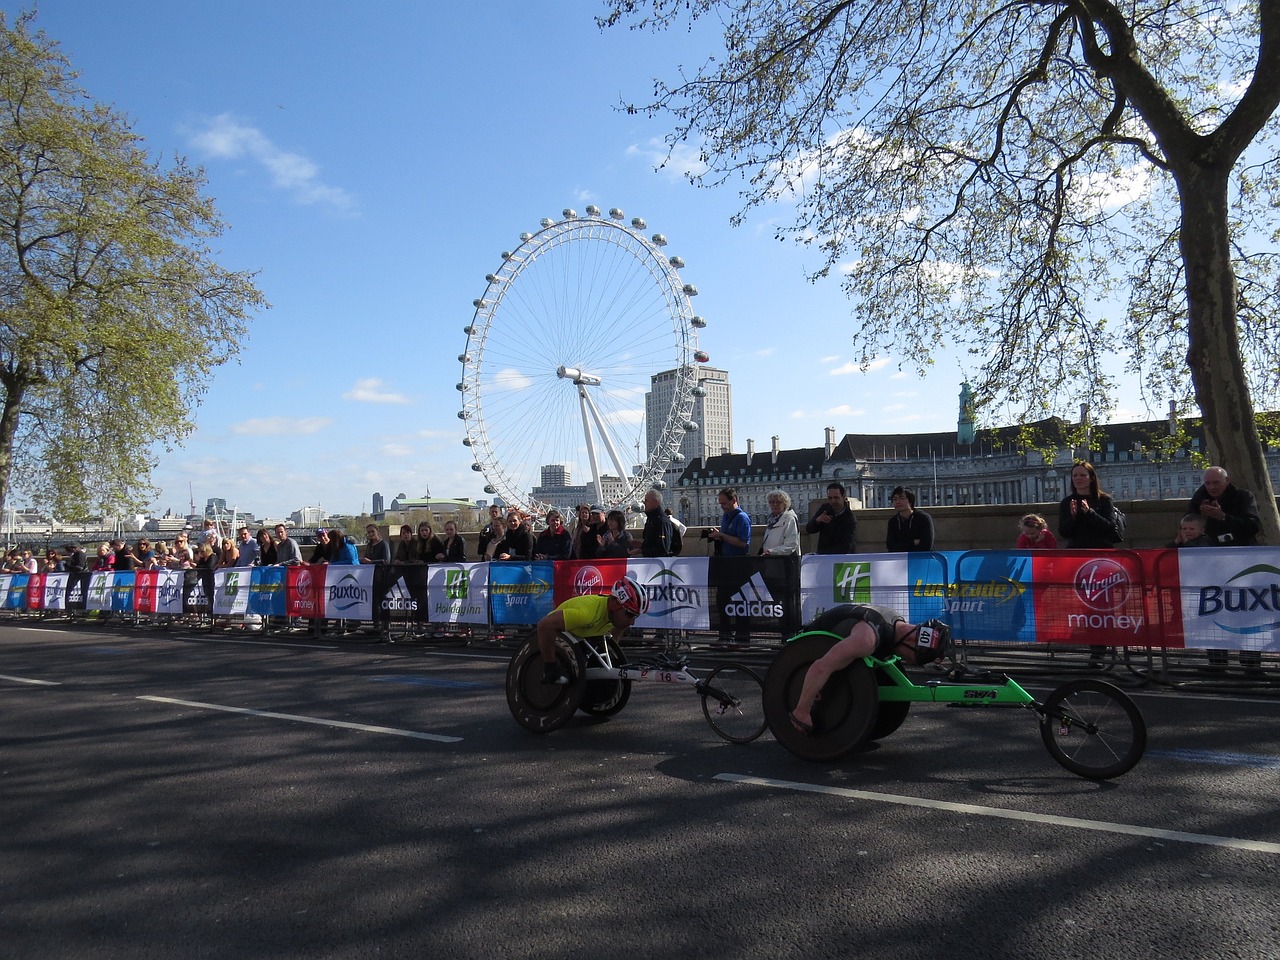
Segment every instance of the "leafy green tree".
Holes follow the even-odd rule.
[[[894,347],[922,373],[939,343],[966,346],[981,370],[972,380],[979,406],[1027,419],[1068,412],[1084,400],[1099,418],[1113,408],[1106,358],[1126,355],[1125,377],[1141,384],[1147,404],[1199,405],[1212,457],[1257,494],[1271,542],[1280,542],[1280,525],[1252,399],[1274,403],[1280,384],[1280,320],[1275,215],[1280,196],[1274,115],[1280,99],[1280,0],[1131,0],[923,0],[612,0],[601,23],[662,30],[685,20],[716,19],[723,27],[723,50],[673,84],[657,80],[653,101],[629,109],[674,117],[668,146],[694,145],[701,163],[689,176],[699,186],[738,182],[744,199],[736,223],[755,207],[795,204],[795,221],[778,231],[818,248],[823,259],[814,275],[838,271],[855,305],[863,363]]]
[[[179,158],[164,166],[150,160],[126,118],[106,106],[89,102],[55,43],[31,27],[32,15],[23,15],[10,27],[0,12],[0,506],[13,488],[66,519],[136,507],[150,499],[151,455],[157,442],[170,449],[194,430],[192,415],[215,368],[237,354],[251,312],[266,305],[250,274],[225,271],[215,261],[207,243],[225,229],[211,200],[203,196],[204,177]]]

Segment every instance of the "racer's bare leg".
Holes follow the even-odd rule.
[[[877,637],[875,629],[865,622],[857,622],[847,637],[833,645],[825,655],[810,665],[806,674],[799,699],[791,714],[797,728],[805,732],[804,727],[812,727],[812,708],[817,696],[832,674],[849,666],[857,660],[873,653],[876,647]]]

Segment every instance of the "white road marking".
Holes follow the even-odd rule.
[[[441,735],[381,726],[287,714],[155,696],[139,696],[140,700],[232,713],[333,727],[373,733],[378,733],[446,743],[455,743],[463,741],[461,737]]]
[[[1206,845],[1280,855],[1280,843],[1247,840],[1045,814],[904,796],[727,773],[714,775],[717,780],[822,794],[844,798],[897,804],[907,806],[1056,826]]]
[[[33,685],[38,685],[55,686],[62,684],[59,682],[3,675],[0,675],[0,680]]]

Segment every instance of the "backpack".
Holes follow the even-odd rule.
[[[1113,504],[1113,514],[1112,521],[1113,531],[1111,537],[1113,543],[1119,543],[1124,541],[1127,525],[1127,517],[1121,509]]]
[[[668,547],[670,556],[677,556],[681,554],[683,546],[681,533],[678,527],[668,519],[670,527],[670,535]]]

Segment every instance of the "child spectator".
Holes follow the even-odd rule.
[[[1048,529],[1046,519],[1033,513],[1022,517],[1019,536],[1016,545],[1016,549],[1057,549],[1057,541],[1052,532]]]

